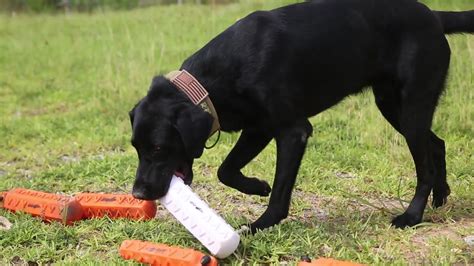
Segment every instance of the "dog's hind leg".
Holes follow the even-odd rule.
[[[445,165],[439,165],[441,156],[445,156],[440,151],[440,145],[433,141],[433,134],[431,130],[433,115],[439,98],[444,87],[450,58],[449,46],[443,35],[442,39],[429,38],[421,39],[414,45],[411,41],[411,47],[418,47],[414,50],[405,50],[406,54],[400,56],[399,71],[403,86],[400,91],[399,129],[405,138],[414,161],[417,175],[417,183],[415,194],[406,211],[391,222],[397,229],[415,225],[421,222],[424,210],[430,193],[433,188],[440,189],[442,177],[445,173]]]
[[[373,91],[375,98],[375,102],[378,108],[384,117],[392,126],[395,129],[401,134],[400,125],[401,99],[400,91],[402,86],[394,80],[387,77],[381,81],[375,83],[373,87]]]
[[[375,83],[373,90],[376,104],[382,114],[391,125],[400,133],[402,133],[400,127],[401,97],[400,92],[402,86],[392,79],[388,78],[381,82]],[[430,131],[430,142],[432,150],[432,155],[435,167],[437,167],[435,179],[433,186],[433,207],[439,207],[446,203],[450,193],[450,189],[446,179],[445,145],[443,140],[436,136],[434,132]]]
[[[291,197],[292,192],[301,161],[305,151],[308,139],[312,133],[312,126],[308,120],[304,119],[296,122],[291,126],[280,129],[275,138],[277,146],[277,158],[275,178],[271,195],[268,207],[264,213],[250,226],[251,232],[254,233],[258,230],[264,229],[277,224],[288,215]]]
[[[445,204],[450,193],[450,189],[446,177],[446,173],[445,150],[445,145],[444,141],[437,136],[431,131],[431,141],[433,152],[435,166],[437,167],[436,176],[433,188],[433,199],[432,203],[434,208],[440,207]]]
[[[402,228],[415,225],[421,222],[428,198],[432,190],[434,191],[433,201],[435,206],[439,206],[444,203],[449,192],[449,187],[446,181],[446,172],[444,142],[435,135],[431,130],[432,121],[434,112],[445,83],[450,57],[449,46],[443,36],[435,37],[431,33],[424,36],[417,35],[411,39],[406,39],[402,46],[401,52],[393,78],[382,77],[379,81],[374,83],[374,93],[377,105],[384,116],[396,130],[404,136],[414,161],[417,175],[417,184],[415,194],[405,213],[395,218],[392,223],[395,227]]]
[[[427,201],[435,182],[436,174],[436,168],[434,164],[433,155],[430,143],[430,128],[432,116],[434,110],[434,106],[427,105],[412,102],[402,104],[402,112],[400,118],[401,131],[405,138],[414,161],[417,175],[417,184],[415,194],[405,213],[395,218],[392,223],[395,227],[402,228],[415,225],[421,222],[423,214]]]
[[[222,164],[219,168],[218,173],[219,180],[224,184],[228,186],[236,189],[246,194],[253,195],[267,196],[271,193],[271,188],[267,182],[251,177],[246,177],[241,173],[241,169],[246,165],[266,147],[272,138],[271,136],[255,130],[245,129],[242,132],[236,144]]]

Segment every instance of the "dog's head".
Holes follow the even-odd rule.
[[[192,167],[193,159],[201,156],[207,139],[211,130],[213,119],[211,115],[195,105],[168,80],[162,76],[154,78],[147,94],[129,113],[132,126],[132,144],[138,153],[139,163],[132,193],[135,198],[147,200],[154,200],[166,195],[173,175],[177,172],[182,174],[185,183],[190,184],[193,178]]]

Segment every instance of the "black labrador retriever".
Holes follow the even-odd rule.
[[[349,95],[359,93],[369,86],[373,90],[376,104],[384,117],[406,140],[416,166],[417,185],[414,197],[405,212],[393,219],[392,224],[399,229],[420,223],[429,195],[433,190],[433,206],[438,207],[445,203],[450,192],[446,179],[445,144],[431,129],[433,114],[445,84],[450,61],[450,48],[444,34],[453,33],[474,33],[474,11],[456,12],[433,11],[415,0],[315,0],[291,5],[268,11],[257,11],[238,21],[186,60],[181,67],[193,75],[207,90],[217,112],[222,131],[229,132],[242,131],[235,146],[219,168],[218,177],[221,182],[246,194],[267,196],[271,193],[268,208],[250,227],[252,232],[277,224],[288,215],[292,190],[312,127],[309,118],[333,106]],[[139,163],[132,194],[138,199],[153,200],[166,195],[173,172],[182,172],[186,183],[192,183],[192,160],[201,156],[213,122],[213,116],[196,105],[164,76],[156,76],[147,94],[130,113],[133,131],[132,142],[138,153]],[[276,173],[272,190],[267,182],[244,175],[240,170],[263,150],[272,139],[276,140],[277,150]]]

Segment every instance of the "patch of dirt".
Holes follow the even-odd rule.
[[[12,223],[6,218],[2,216],[0,216],[0,230],[10,230],[12,226]]]
[[[63,160],[61,161],[71,163],[78,162],[80,161],[80,157],[78,156],[62,155],[61,157],[60,155],[60,160]]]
[[[199,171],[201,176],[205,176],[208,177],[212,175],[212,172],[215,170],[209,165],[206,164],[202,165],[199,169]]]
[[[469,219],[464,220],[461,222],[424,228],[420,228],[411,239],[410,242],[416,246],[416,249],[410,249],[402,250],[407,260],[414,263],[421,263],[426,264],[428,258],[431,257],[430,250],[430,242],[432,239],[441,238],[447,239],[458,244],[459,248],[454,248],[450,251],[453,253],[468,253],[474,254],[474,247],[470,246],[465,242],[463,236],[458,231],[458,229],[467,228],[474,228],[474,219]],[[473,257],[470,263],[474,263],[474,255]]]
[[[340,208],[342,203],[344,208],[351,212],[355,212],[369,215],[373,210],[378,211],[392,214],[392,215],[400,213],[402,209],[408,207],[405,202],[400,203],[400,201],[395,199],[379,198],[369,198],[353,199],[346,197],[320,196],[312,193],[299,190],[295,190],[293,194],[293,198],[297,198],[309,204],[309,207],[303,209],[301,214],[294,215],[290,213],[289,219],[301,221],[308,223],[311,221],[326,221],[331,219],[342,220],[346,219],[346,217],[330,217],[330,213],[336,208]]]
[[[326,221],[329,219],[329,215],[330,211],[327,207],[332,205],[336,199],[335,197],[321,196],[317,195],[313,193],[305,192],[301,190],[295,190],[292,195],[292,197],[299,200],[303,200],[308,206],[303,208],[297,214],[290,212],[288,219],[292,220],[301,221],[305,223],[309,224],[314,221]]]
[[[197,194],[215,210],[219,213],[223,210],[225,210],[235,217],[245,217],[247,220],[252,221],[256,219],[266,210],[269,198],[262,198],[258,196],[249,196],[239,193],[227,195],[224,201],[222,196],[227,188],[222,185],[198,184],[193,184],[192,189]],[[288,220],[293,220],[302,221],[309,224],[315,221],[328,220],[329,211],[326,206],[332,206],[331,202],[336,199],[329,197],[318,196],[314,194],[301,191],[294,191],[293,196],[294,199],[303,200],[305,207],[291,211]],[[164,218],[168,215],[166,210],[158,207],[157,216]]]
[[[366,197],[362,199],[348,199],[348,208],[354,211],[363,212],[367,212],[373,210],[377,210],[395,215],[401,213],[407,206],[408,208],[408,203],[400,201],[396,199],[384,198],[368,198]]]
[[[0,166],[3,167],[11,167],[15,166],[18,162],[20,160],[14,160],[12,161],[0,162]]]
[[[354,175],[356,174],[345,172],[337,172],[336,171],[335,176],[339,178],[348,179],[357,178],[358,176]]]
[[[157,207],[157,211],[155,217],[156,218],[165,220],[167,219],[171,219],[172,217],[171,213],[166,210],[161,204],[158,204]]]
[[[467,236],[463,239],[469,247],[474,248],[474,235],[471,235]]]
[[[10,262],[13,266],[37,266],[40,265],[36,262],[32,261],[26,261],[22,260],[19,256],[16,256],[12,258]],[[49,263],[47,263],[43,265],[52,265]]]
[[[293,221],[298,221],[307,224],[314,224],[315,221],[326,221],[331,219],[330,214],[333,210],[335,206],[342,204],[351,211],[368,214],[373,210],[379,210],[394,214],[399,213],[402,208],[399,201],[394,199],[363,199],[367,202],[362,202],[356,199],[351,199],[317,195],[317,194],[295,189],[292,194],[293,206],[287,219]],[[222,196],[227,188],[222,185],[200,184],[192,184],[193,191],[196,193],[213,208],[218,212],[229,209],[233,216],[240,217],[244,217],[250,221],[257,219],[266,209],[269,199],[256,196],[249,196],[239,193],[227,195],[224,201]],[[157,216],[165,218],[166,210],[158,210]],[[296,207],[295,201],[303,202]],[[344,217],[339,217],[335,219],[344,219]]]
[[[24,115],[29,116],[38,116],[51,113],[64,113],[68,111],[68,107],[64,104],[60,104],[60,105],[50,108],[52,107],[41,107],[33,109],[29,109],[22,112],[18,110],[15,114],[15,116],[20,117]]]
[[[414,243],[419,244],[423,244],[427,242],[428,240],[432,238],[441,236],[445,238],[449,239],[453,241],[459,242],[463,241],[462,237],[453,229],[453,225],[449,227],[433,228],[433,229],[426,232],[423,232],[412,237],[411,241]],[[472,225],[474,226],[474,222]]]
[[[348,217],[341,215],[335,217],[330,213],[334,213],[341,209],[350,211],[360,213],[362,217],[369,216],[375,211],[386,215],[393,216],[400,214],[407,208],[408,204],[407,202],[396,199],[380,197],[370,197],[363,195],[358,198],[347,196],[338,197],[330,196],[323,196],[313,193],[295,189],[292,195],[292,199],[293,205],[290,210],[288,220],[297,221],[312,225],[316,221],[322,221],[335,220],[344,222]],[[192,189],[196,193],[214,209],[219,213],[224,210],[237,217],[244,217],[250,221],[257,219],[267,208],[269,197],[250,196],[239,193],[228,193],[228,188],[221,184],[212,184],[200,183],[198,184],[193,184]],[[449,212],[449,218],[446,218],[442,208],[433,213],[425,214],[425,220],[437,223],[447,223],[464,219],[469,219],[474,220],[474,218],[464,212],[457,213],[453,212]],[[167,212],[164,210],[158,210],[158,216],[164,216]],[[457,209],[456,205],[446,207]],[[302,204],[295,204],[298,200]]]
[[[10,262],[12,266],[13,265],[15,266],[18,265],[24,265],[24,261],[18,256],[16,256],[12,258]]]
[[[28,169],[18,169],[17,172],[20,176],[20,177],[28,179],[30,179],[34,178],[33,173],[33,171]]]

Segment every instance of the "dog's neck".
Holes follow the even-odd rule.
[[[184,69],[193,74],[193,75],[207,90],[217,112],[219,116],[219,120],[222,132],[234,132],[239,131],[245,128],[254,127],[253,123],[261,123],[259,119],[262,113],[259,108],[258,104],[240,89],[238,80],[235,77],[235,73],[230,70],[223,68],[214,69],[210,70],[206,67],[194,66],[189,67],[185,66]]]
[[[219,117],[209,96],[209,93],[195,77],[185,70],[181,70],[177,71],[173,71],[164,76],[191,100],[192,103],[202,108],[204,111],[209,113],[213,118],[213,122],[210,134],[209,136],[211,136],[220,129]]]

